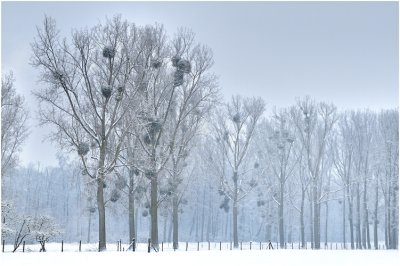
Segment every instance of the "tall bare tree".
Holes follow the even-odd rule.
[[[70,39],[60,39],[60,33],[57,29],[54,19],[46,16],[42,28],[37,28],[37,36],[32,44],[33,54],[31,64],[41,71],[40,77],[44,86],[35,92],[40,104],[40,122],[54,125],[55,131],[51,138],[59,144],[65,150],[70,151],[75,150],[82,163],[83,173],[92,179],[97,185],[97,204],[99,219],[99,249],[103,251],[106,247],[105,213],[104,190],[107,178],[112,174],[120,152],[122,143],[126,133],[122,128],[117,126],[126,112],[130,108],[128,98],[133,96],[135,89],[132,79],[136,74],[135,70],[136,62],[131,52],[136,43],[136,26],[116,17],[90,29],[74,30]],[[110,138],[117,139],[110,145]]]
[[[309,98],[299,101],[297,107],[292,109],[293,116],[298,117],[302,116],[304,119],[296,119],[296,126],[300,140],[305,150],[306,155],[305,159],[307,163],[308,173],[311,179],[311,198],[313,217],[313,226],[312,230],[313,234],[313,240],[314,248],[319,249],[321,236],[320,219],[321,201],[323,180],[322,171],[323,162],[326,151],[329,136],[332,135],[333,127],[337,119],[336,108],[332,105],[324,103],[315,103]]]
[[[190,152],[189,143],[198,129],[201,121],[215,100],[217,92],[216,76],[210,72],[213,63],[211,49],[194,42],[194,33],[182,28],[171,41],[167,43],[165,30],[161,27],[148,28],[144,34],[148,34],[147,41],[153,44],[139,56],[149,59],[143,62],[149,62],[141,68],[139,77],[141,86],[138,96],[140,100],[137,116],[137,125],[133,128],[143,153],[143,161],[138,168],[150,181],[151,242],[154,249],[158,251],[158,207],[162,198],[159,198],[160,173],[169,169],[173,179],[178,180],[183,154]],[[168,168],[167,163],[172,159],[172,168]]]
[[[257,181],[253,178],[246,182],[246,177],[245,173],[249,169],[244,169],[250,145],[258,122],[265,109],[264,101],[260,98],[245,98],[238,96],[234,96],[231,101],[222,108],[218,114],[214,126],[217,141],[221,148],[225,162],[232,175],[230,178],[226,175],[221,176],[221,190],[226,197],[224,204],[227,205],[229,200],[233,201],[233,208],[232,212],[233,224],[233,237],[234,247],[238,247],[238,203],[257,185]]]

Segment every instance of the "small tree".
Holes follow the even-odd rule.
[[[32,236],[33,236],[35,240],[39,242],[41,246],[40,252],[46,252],[45,245],[49,240],[49,239],[61,234],[61,230],[52,217],[46,215],[42,215],[37,217],[32,220],[31,228]]]

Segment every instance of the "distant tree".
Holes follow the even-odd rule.
[[[3,76],[2,75],[1,98],[1,166],[2,180],[4,180],[4,176],[8,175],[11,170],[15,167],[18,161],[18,154],[24,141],[28,135],[27,121],[28,115],[26,108],[24,105],[25,102],[23,97],[18,94],[14,84],[15,80],[12,72]]]
[[[275,111],[271,120],[271,129],[263,133],[268,136],[268,140],[265,146],[266,153],[264,153],[266,167],[269,167],[271,174],[274,178],[271,182],[272,191],[271,195],[278,207],[279,244],[282,249],[285,243],[284,222],[285,201],[285,197],[288,193],[286,186],[287,181],[292,174],[297,162],[297,160],[293,151],[293,144],[295,140],[294,135],[294,126],[291,125],[290,114],[288,110],[282,110],[278,111]]]
[[[238,203],[258,184],[255,178],[245,181],[246,175],[244,174],[247,170],[242,168],[247,158],[249,147],[259,120],[265,109],[265,102],[260,98],[245,98],[235,95],[229,103],[219,110],[217,117],[213,126],[215,131],[215,137],[217,145],[217,150],[221,150],[222,154],[223,166],[228,168],[232,174],[231,179],[225,174],[221,176],[220,191],[225,197],[224,202],[220,205],[229,210],[228,204],[230,200],[234,201],[232,214],[233,220],[233,231],[234,247],[238,247]]]
[[[307,164],[307,171],[311,180],[310,189],[313,217],[313,227],[311,231],[313,234],[313,240],[314,248],[319,249],[320,245],[321,230],[320,223],[321,202],[323,178],[323,164],[326,153],[329,138],[333,133],[333,127],[337,120],[337,114],[335,106],[324,103],[315,103],[310,98],[306,98],[303,100],[298,101],[297,106],[292,108],[292,117],[295,117],[295,125],[297,130],[298,138],[302,144],[305,152],[305,160]]]
[[[383,159],[382,164],[384,168],[380,183],[384,199],[385,219],[385,244],[388,249],[397,249],[398,245],[399,205],[398,206],[399,198],[399,121],[399,115],[398,110],[387,110],[381,112],[378,117],[380,144],[382,148]]]

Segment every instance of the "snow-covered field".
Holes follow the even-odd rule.
[[[244,266],[251,265],[288,265],[292,266],[303,265],[312,266],[317,265],[331,266],[352,266],[357,265],[370,266],[368,265],[385,266],[398,265],[400,256],[399,251],[383,250],[302,250],[295,249],[281,250],[226,250],[219,251],[219,243],[210,248],[217,247],[218,249],[208,251],[206,246],[202,251],[196,251],[198,244],[193,244],[189,245],[189,251],[185,251],[185,244],[181,243],[181,249],[175,252],[171,251],[167,244],[163,252],[147,254],[145,244],[140,244],[138,252],[116,252],[116,245],[108,245],[108,251],[100,253],[98,252],[77,252],[77,244],[65,244],[63,249],[67,252],[60,253],[60,243],[50,243],[47,247],[49,252],[43,253],[37,252],[38,246],[27,246],[25,253],[19,252],[15,253],[7,252],[11,247],[6,245],[6,252],[0,254],[0,266],[31,266],[38,265],[43,266],[64,265],[68,266],[77,265],[112,265],[130,263],[145,265],[165,265],[184,266],[199,265],[203,266],[214,265]],[[82,250],[96,250],[96,245],[82,245]]]

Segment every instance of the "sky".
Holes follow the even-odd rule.
[[[31,133],[23,147],[20,157],[22,165],[39,162],[42,166],[57,165],[56,146],[43,140],[51,133],[51,127],[37,125],[37,102],[31,92],[43,85],[38,82],[38,73],[29,63],[31,52],[30,44],[36,36],[36,27],[41,25],[45,14],[54,18],[63,35],[69,36],[72,29],[92,26],[116,14],[139,25],[162,23],[171,36],[179,27],[187,27],[195,32],[197,41],[207,45],[213,50],[215,63],[213,70],[218,76],[222,95],[227,99],[236,94],[261,97],[267,102],[267,110],[272,110],[274,106],[285,107],[294,104],[297,99],[309,95],[316,100],[335,104],[340,109],[371,109],[376,110],[398,107],[399,41],[398,2],[392,2],[124,2],[2,2],[1,19],[1,54],[2,74],[12,70],[16,79],[17,91],[24,96],[30,116],[29,124]]]

